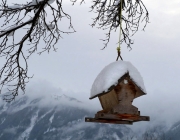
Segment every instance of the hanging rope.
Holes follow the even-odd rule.
[[[121,58],[121,60],[123,60],[121,56],[120,53],[121,55],[121,46],[120,48],[121,35],[122,21],[121,17],[122,15],[122,1],[124,0],[119,1],[121,2],[120,7],[120,18],[119,16],[120,25],[119,38],[119,46],[117,47],[117,51],[118,55],[116,61],[118,61],[118,58]]]

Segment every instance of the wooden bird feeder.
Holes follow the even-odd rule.
[[[127,72],[121,76],[120,76],[116,82],[116,84],[111,85],[108,89],[107,91],[102,91],[101,93],[95,94],[89,98],[92,99],[98,97],[103,110],[99,111],[96,113],[94,118],[88,118],[90,117],[85,118],[85,121],[88,122],[110,123],[119,124],[133,124],[133,122],[144,121],[148,121],[151,119],[147,116],[140,116],[140,111],[138,111],[138,108],[132,105],[133,100],[136,98],[146,94],[139,85],[136,84],[136,83],[131,76],[131,72],[130,74],[127,68]],[[119,61],[117,62],[112,63],[118,66],[116,67],[120,66],[117,64],[127,63],[131,65],[129,62]],[[97,78],[94,87],[98,87],[96,83],[101,83],[98,81],[102,78]],[[104,69],[108,69],[113,64],[111,64]],[[135,68],[136,74],[135,72],[137,78],[137,73],[139,74],[136,69]],[[100,72],[104,74],[106,70]],[[101,73],[99,77],[102,77]],[[139,79],[139,75],[138,74],[138,77]],[[109,69],[108,72],[109,74]]]

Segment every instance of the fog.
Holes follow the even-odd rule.
[[[180,27],[179,29],[180,21],[180,2],[176,0],[166,1],[153,1],[143,0],[144,4],[146,5],[150,15],[150,22],[147,26],[144,33],[141,28],[133,37],[134,43],[131,52],[124,43],[122,46],[122,56],[125,61],[130,61],[139,71],[144,80],[147,93],[147,95],[135,99],[133,103],[141,111],[141,115],[150,116],[151,120],[150,122],[139,122],[130,127],[134,130],[139,131],[149,127],[151,127],[159,123],[163,123],[167,126],[170,127],[172,123],[180,120],[180,114],[179,110],[180,102],[180,85],[179,87],[180,79],[180,47],[179,49],[180,42],[179,37]],[[115,61],[117,55],[116,50],[118,39],[118,32],[112,33],[111,40],[107,48],[103,50],[103,42],[99,40],[105,38],[104,32],[88,25],[92,23],[92,18],[95,17],[95,13],[89,13],[90,9],[89,10],[90,4],[88,2],[80,6],[77,2],[75,6],[71,6],[70,2],[65,2],[64,5],[65,11],[69,13],[72,17],[73,26],[77,32],[69,35],[63,35],[63,39],[59,40],[58,45],[57,43],[58,50],[57,52],[45,53],[40,56],[35,54],[28,60],[29,68],[29,74],[34,76],[27,85],[27,90],[26,95],[34,97],[52,93],[59,94],[64,94],[77,99],[83,102],[83,106],[86,104],[98,112],[101,108],[98,99],[89,100],[91,86],[98,73],[108,64]],[[42,104],[44,105],[49,104],[48,98]],[[0,67],[4,61],[0,59]],[[18,98],[25,95],[19,94]],[[42,42],[38,45],[43,46]],[[66,25],[62,25],[64,28]],[[16,2],[21,2],[20,0]]]

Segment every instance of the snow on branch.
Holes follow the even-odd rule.
[[[27,60],[33,53],[37,52],[39,42],[42,40],[47,44],[37,53],[41,54],[43,52],[52,50],[56,51],[55,45],[61,37],[61,34],[65,33],[67,34],[75,32],[74,28],[73,28],[71,20],[71,16],[64,12],[62,5],[62,0],[33,0],[30,2],[26,2],[26,4],[15,4],[9,7],[6,0],[2,0],[0,4],[0,19],[4,19],[3,25],[1,23],[0,36],[0,57],[5,59],[5,63],[0,70],[0,84],[1,88],[0,93],[4,87],[8,87],[9,94],[4,95],[4,100],[9,102],[15,99],[20,89],[25,93],[25,88],[26,84],[29,80],[28,71],[28,65]],[[63,31],[58,28],[58,22],[63,19],[61,18],[65,18],[69,20],[69,31]],[[51,15],[52,20],[48,21],[47,20],[48,15],[46,11],[47,6],[51,11]],[[20,30],[22,37],[20,38],[18,34]],[[12,42],[8,41],[12,39]],[[54,4],[57,6],[52,6]]]
[[[105,43],[104,42],[104,46],[103,50],[106,47],[110,40],[111,33],[113,30],[115,31],[120,28],[120,16],[121,14],[122,24],[123,25],[121,29],[122,35],[123,36],[119,43],[121,43],[125,42],[127,45],[127,47],[131,49],[131,44],[133,44],[133,41],[132,41],[130,36],[133,35],[132,36],[137,32],[139,28],[140,22],[145,22],[144,24],[143,31],[149,21],[149,15],[148,11],[145,6],[142,0],[94,0],[93,3],[93,5],[91,7],[91,11],[94,11],[97,15],[93,20],[93,22],[91,26],[93,27],[97,24],[98,24],[98,28],[103,29],[103,30],[108,29],[108,31],[106,34],[106,39],[102,39]],[[122,3],[122,15],[121,12],[121,1]]]

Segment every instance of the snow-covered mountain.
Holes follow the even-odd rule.
[[[166,132],[165,136],[165,140],[180,140],[180,121],[177,122]]]
[[[10,103],[4,103],[0,105],[0,140],[119,140],[134,135],[131,129],[124,125],[102,124],[92,123],[88,123],[84,122],[84,116],[94,116],[95,111],[89,110],[85,103],[81,102],[74,98],[69,97],[65,95],[56,95],[51,96],[47,97],[41,97],[31,98],[27,96],[22,96],[18,99]]]

